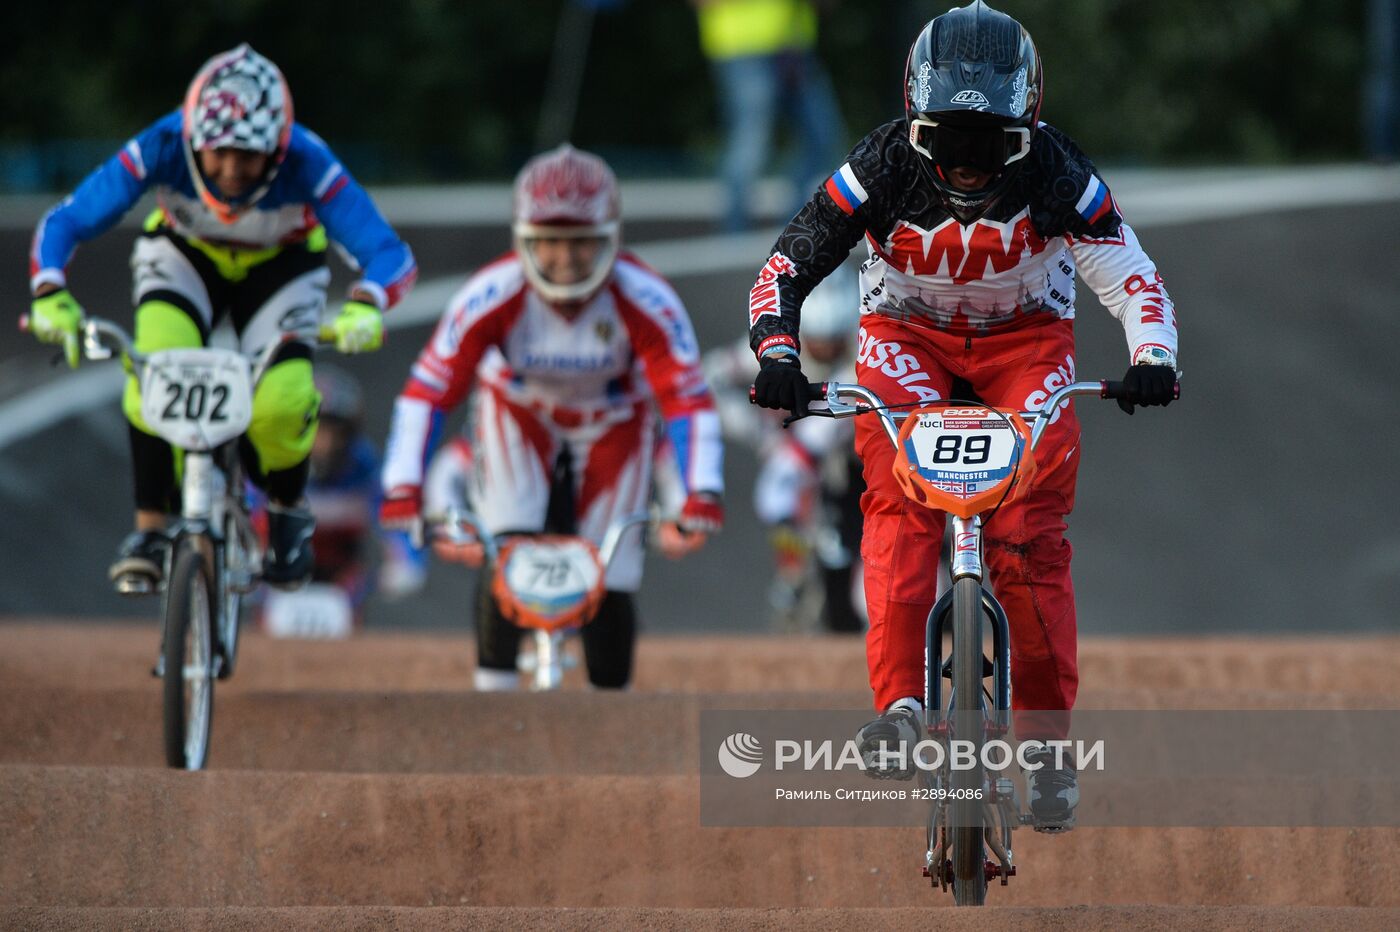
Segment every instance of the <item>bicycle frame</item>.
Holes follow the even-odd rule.
[[[240,597],[254,588],[261,570],[262,550],[248,516],[236,443],[251,422],[253,393],[279,349],[289,341],[322,338],[322,333],[286,332],[263,348],[251,365],[236,354],[192,348],[147,355],[136,350],[129,333],[110,321],[89,317],[83,324],[83,348],[86,358],[101,361],[120,351],[143,383],[143,418],[183,455],[180,516],[170,529],[162,584],[162,653],[156,672],[164,682],[164,725],[168,765],[201,770],[208,753],[215,679],[232,674],[237,650]],[[163,365],[196,373],[192,388],[172,380]],[[175,388],[164,408],[149,393],[156,383]],[[124,585],[122,592],[139,595],[151,591],[148,585]],[[183,412],[176,406],[184,398]]]
[[[242,501],[242,489],[231,487],[228,478],[229,469],[219,461],[227,455],[237,455],[230,441],[208,450],[183,449],[182,505],[180,518],[171,529],[170,554],[174,554],[182,540],[192,537],[207,539],[210,543],[206,556],[219,599],[223,598],[225,586],[241,594],[252,591],[261,568],[261,549]],[[90,360],[108,359],[115,349],[139,371],[149,364],[149,356],[136,350],[132,339],[120,325],[91,316],[83,324],[83,354]],[[230,515],[233,519],[244,550],[250,559],[228,581],[216,569],[221,565],[227,542],[224,531],[226,520]],[[297,332],[286,332],[263,348],[255,359],[250,374],[250,384],[255,389],[269,367],[276,352],[288,342],[321,336]]]
[[[516,534],[496,536],[490,533],[479,518],[470,511],[453,508],[425,518],[424,524],[451,542],[459,544],[480,542],[490,564],[500,574],[500,559],[508,538],[533,536]],[[549,627],[521,624],[531,630],[535,646],[533,665],[526,672],[533,672],[532,690],[541,691],[556,689],[561,685],[565,665],[564,642],[566,635],[592,619],[591,611],[577,624]],[[608,528],[597,551],[597,559],[603,576],[615,556],[626,532],[635,526],[650,523],[651,515],[646,512],[637,512],[612,523]],[[482,585],[493,584],[483,579]]]
[[[1010,640],[1007,616],[993,594],[984,586],[983,519],[981,513],[963,517],[953,513],[953,545],[950,574],[954,585],[933,605],[926,622],[924,720],[927,733],[945,740],[956,733],[954,711],[957,695],[943,696],[943,636],[951,631],[957,581],[967,579],[976,582],[983,619],[990,622],[993,640],[991,715],[983,694],[978,703],[982,711],[980,739],[1007,734],[1011,723]],[[990,787],[985,773],[981,779],[987,794],[982,806],[983,841],[998,861],[984,863],[985,878],[998,877],[1004,886],[1015,872],[1011,848],[1011,831],[1030,820],[1020,812],[1014,798],[1014,784],[1008,776],[998,777]],[[864,413],[875,413],[895,450],[900,449],[902,421],[912,415],[892,413],[876,393],[858,384],[824,383],[813,401],[826,407],[809,408],[809,413],[833,417],[849,417]],[[1051,395],[1039,411],[1020,411],[1018,415],[1031,430],[1026,449],[1032,453],[1061,405],[1079,394],[1112,397],[1115,390],[1108,382],[1078,382],[1060,388]],[[953,881],[949,852],[947,802],[936,803],[930,818],[924,875],[945,888]],[[934,785],[945,779],[943,774],[927,777]]]

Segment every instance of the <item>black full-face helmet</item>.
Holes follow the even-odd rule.
[[[979,1],[952,9],[928,22],[912,45],[906,68],[905,100],[909,139],[946,209],[963,223],[971,223],[988,211],[1007,190],[1030,151],[1042,100],[1043,78],[1038,54],[1029,33],[1015,19]],[[977,191],[964,191],[950,184],[946,173],[956,168],[968,168],[991,174],[993,179]]]

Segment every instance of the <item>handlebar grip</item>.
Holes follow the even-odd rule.
[[[1102,381],[1101,385],[1100,398],[1108,400],[1116,400],[1122,398],[1124,394],[1124,383],[1120,381]],[[1180,400],[1180,383],[1178,380],[1173,387],[1173,400]]]
[[[809,381],[807,391],[807,400],[812,401],[820,401],[825,400],[827,393],[828,383],[824,382],[818,383]],[[751,385],[748,391],[748,397],[750,405],[757,404],[756,397],[756,390],[755,386]]]

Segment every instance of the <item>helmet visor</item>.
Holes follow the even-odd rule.
[[[913,148],[946,172],[958,168],[968,168],[983,172],[998,173],[1030,153],[1031,129],[1023,126],[967,126],[914,117],[910,122],[910,142]]]
[[[612,223],[599,225],[558,225],[516,224],[514,230],[517,246],[532,285],[548,299],[554,301],[583,301],[599,288],[610,272],[618,251],[618,224]]]

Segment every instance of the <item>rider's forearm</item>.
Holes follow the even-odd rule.
[[[1161,346],[1175,358],[1179,349],[1174,304],[1155,265],[1142,248],[1132,228],[1125,223],[1120,228],[1121,242],[1075,241],[1071,249],[1080,275],[1104,305],[1124,327],[1130,358],[1135,358],[1144,346]]]
[[[150,184],[144,157],[143,144],[151,144],[153,129],[148,128],[87,176],[72,193],[47,212],[36,227],[30,259],[31,287],[37,297],[42,285],[66,286],[65,268],[80,243],[96,237],[116,223],[137,201]]]
[[[704,492],[723,495],[723,444],[718,414],[711,408],[703,408],[687,414],[667,419],[667,432],[675,458],[681,482],[686,493]]]
[[[396,400],[386,448],[382,473],[382,490],[387,493],[404,486],[419,487],[423,484],[425,465],[432,452],[430,447],[444,414],[427,401],[402,395]]]
[[[325,226],[327,234],[347,250],[360,266],[363,278],[356,284],[369,298],[357,298],[385,310],[393,306],[406,295],[416,281],[417,265],[411,250],[383,217],[369,195],[343,168],[323,145],[309,167],[315,172],[325,166],[321,173],[326,190],[316,208],[317,217]]]

